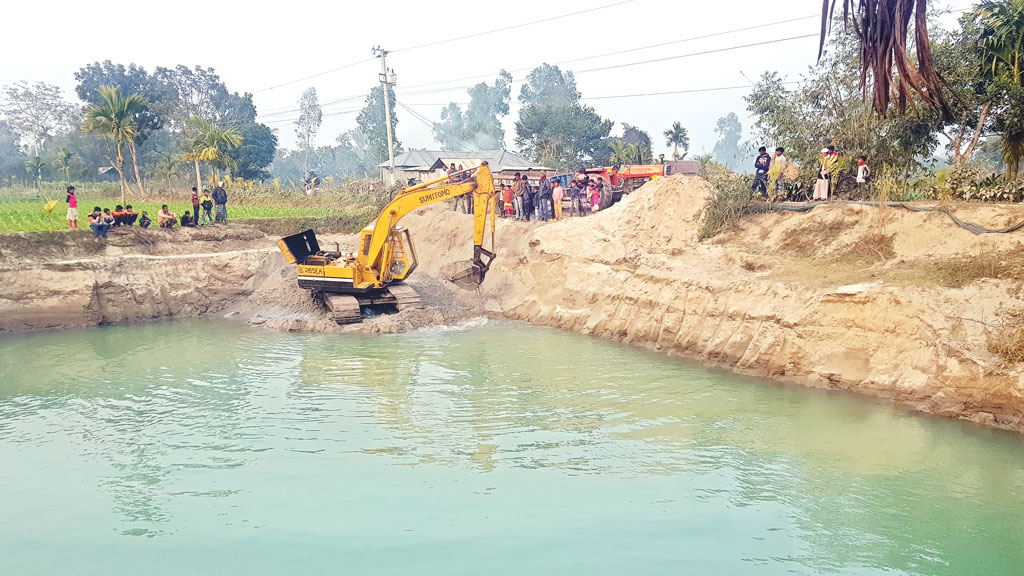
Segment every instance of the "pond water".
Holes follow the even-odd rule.
[[[479,322],[475,325],[389,336],[286,334],[223,323],[173,323],[46,334],[0,340],[0,574],[467,574],[1019,574],[1024,568],[1024,441],[1015,435],[913,413],[887,402],[746,379],[600,340],[531,326]]]

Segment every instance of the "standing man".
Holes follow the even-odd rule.
[[[774,174],[775,180],[773,193],[775,197],[782,198],[785,194],[779,194],[782,187],[782,182],[784,175],[789,163],[787,158],[784,154],[784,147],[777,147],[775,150],[775,155],[772,159],[770,170],[770,174]]]
[[[212,198],[208,190],[204,187],[202,196],[200,199],[200,206],[202,209],[202,214],[201,218],[196,218],[200,225],[205,222],[207,224],[213,224],[213,219],[212,212],[214,205]]]
[[[191,191],[192,193],[191,197],[191,201],[193,208],[192,213],[196,221],[200,220],[199,219],[200,211],[200,198],[198,192],[197,187],[192,187]]]
[[[223,187],[225,182],[220,182],[217,187],[215,187],[212,193],[212,199],[215,205],[215,222],[220,222],[227,223],[227,215],[226,210],[227,196],[226,191]]]
[[[767,185],[768,173],[771,163],[771,158],[767,153],[766,148],[762,146],[758,149],[759,154],[755,160],[755,172],[754,181],[751,188],[752,191],[760,191],[762,198],[767,199]]]
[[[552,189],[545,172],[541,172],[539,183],[538,199],[539,203],[538,210],[538,220],[546,222],[552,219]]]

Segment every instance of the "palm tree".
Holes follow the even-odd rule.
[[[193,116],[189,121],[190,125],[196,136],[191,142],[190,151],[182,155],[182,159],[193,161],[196,174],[197,187],[201,189],[202,185],[199,162],[209,163],[213,169],[213,180],[216,181],[216,167],[232,171],[235,167],[235,163],[224,153],[243,144],[243,137],[232,127],[221,128],[203,118]]]
[[[631,143],[626,145],[626,155],[630,162],[642,163],[641,152],[640,148],[636,143]]]
[[[51,162],[57,171],[65,176],[67,184],[70,184],[70,173],[73,166],[72,161],[76,154],[66,147],[62,147],[57,151],[55,159]]]
[[[179,157],[173,154],[169,154],[161,160],[157,162],[154,168],[154,175],[158,177],[166,179],[168,192],[174,194],[174,189],[172,183],[172,177],[175,173],[180,160]]]
[[[116,150],[116,163],[114,167],[119,172],[122,194],[122,204],[126,203],[125,193],[128,186],[123,173],[123,147],[126,143],[131,150],[137,180],[140,190],[144,193],[134,152],[134,141],[138,134],[138,129],[135,117],[148,106],[147,100],[138,93],[123,97],[119,86],[100,86],[98,90],[101,102],[87,107],[82,129],[86,133],[100,133],[113,140]]]
[[[686,128],[682,126],[680,122],[677,121],[672,124],[671,128],[663,133],[666,139],[666,146],[670,145],[673,146],[673,160],[679,160],[684,159],[688,153],[689,141],[688,132]],[[680,157],[679,150],[681,146],[683,149],[683,153]]]
[[[1024,75],[1024,0],[1004,0],[1000,1],[984,0],[976,10],[976,19],[982,25],[981,45],[986,55],[986,65],[991,64],[991,73],[1009,86],[1008,92],[1011,100],[1019,99]],[[1003,158],[1009,179],[1017,179],[1019,166],[1024,155],[1024,126],[1020,126],[1018,122],[1012,121],[1004,123],[1001,136]]]
[[[614,165],[619,166],[628,162],[629,162],[628,149],[629,145],[623,140],[619,139],[609,140],[609,147],[611,150],[610,162]]]

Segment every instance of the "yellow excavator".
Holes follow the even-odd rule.
[[[474,194],[474,249],[472,259],[451,264],[446,267],[445,278],[462,288],[471,290],[480,286],[496,254],[482,247],[489,209],[491,214],[491,247],[492,251],[495,225],[495,199],[493,177],[486,161],[479,166],[452,176],[465,175],[465,180],[453,182],[450,176],[400,190],[373,222],[361,231],[358,252],[346,255],[322,250],[312,229],[278,240],[278,246],[287,261],[297,265],[298,287],[309,290],[317,297],[322,297],[334,320],[340,324],[361,322],[361,310],[369,306],[392,305],[399,310],[421,307],[420,296],[410,287],[403,283],[417,267],[416,253],[408,230],[398,225],[401,219],[414,210],[470,193]]]

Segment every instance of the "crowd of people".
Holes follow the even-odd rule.
[[[565,208],[564,203],[569,202],[569,212],[577,216],[583,216],[600,210],[606,185],[603,177],[591,178],[581,169],[565,187],[560,179],[549,178],[543,170],[535,180],[531,180],[528,175],[517,172],[510,182],[500,182],[497,186],[497,212],[500,216],[518,221],[534,221],[545,222],[562,220]],[[473,213],[473,200],[471,192],[455,197],[453,210]],[[449,183],[459,183],[471,177],[468,171],[453,163],[447,171]]]
[[[167,204],[162,205],[161,209],[157,214],[157,225],[161,228],[171,229],[178,225],[185,227],[194,227],[219,223],[227,224],[227,193],[222,182],[211,191],[204,188],[201,197],[196,187],[192,188],[191,204],[192,210],[186,210],[180,218],[170,210]],[[146,229],[153,225],[147,211],[136,212],[131,205],[118,205],[113,210],[96,206],[88,215],[89,226],[97,242],[106,238],[112,228],[133,227],[137,224],[141,228]],[[78,230],[78,200],[75,186],[68,186],[66,198],[69,229]]]
[[[760,193],[761,199],[768,199],[768,186],[771,174],[775,174],[773,195],[777,198],[784,198],[786,194],[782,187],[785,173],[790,164],[783,147],[777,147],[773,156],[768,154],[766,147],[761,146],[754,162],[754,178],[751,188],[752,193]],[[835,180],[839,171],[839,154],[832,144],[821,149],[816,181],[810,202],[826,201],[835,196]],[[858,164],[855,183],[862,196],[871,179],[871,173],[866,156],[862,155],[858,157]]]

